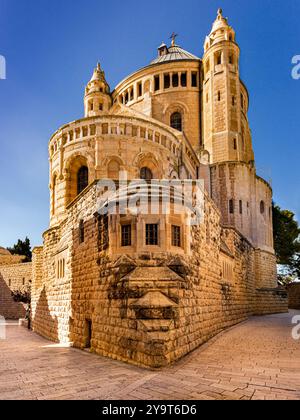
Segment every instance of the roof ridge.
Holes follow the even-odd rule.
[[[188,60],[201,60],[201,58],[195,55],[188,51],[184,50],[181,46],[177,45],[173,45],[175,46],[170,46],[167,53],[158,57],[151,62],[151,64],[157,64],[165,62],[173,61]]]

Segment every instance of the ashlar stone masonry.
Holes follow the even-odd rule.
[[[211,31],[205,40],[203,60],[176,45],[175,37],[170,46],[163,44],[158,48],[158,57],[147,66],[126,78],[112,92],[99,63],[84,93],[84,117],[56,130],[49,143],[50,175],[50,225],[43,237],[43,246],[34,249],[33,264],[32,306],[34,331],[52,340],[69,344],[81,349],[89,349],[98,354],[153,369],[165,366],[181,358],[221,331],[256,314],[287,312],[288,303],[287,294],[277,286],[272,224],[272,189],[268,182],[257,175],[248,120],[249,94],[240,78],[239,67],[240,51],[234,31],[220,9]],[[100,202],[107,190],[99,188],[99,180],[115,181],[120,191],[125,172],[128,181],[139,180],[141,189],[152,180],[204,180],[202,222],[192,226],[188,224],[189,210],[185,203],[176,213],[172,200],[169,214],[159,210],[158,214],[133,212],[109,214],[99,212]],[[107,206],[114,204],[119,211],[122,204],[117,195],[107,193]]]

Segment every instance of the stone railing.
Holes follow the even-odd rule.
[[[50,157],[53,157],[63,147],[67,147],[69,144],[85,140],[90,140],[98,136],[103,138],[107,136],[128,137],[132,137],[138,140],[147,140],[158,144],[169,150],[175,157],[179,157],[182,149],[182,145],[184,145],[184,150],[192,161],[193,165],[197,164],[194,152],[188,141],[178,131],[178,136],[172,133],[172,129],[168,130],[163,128],[157,124],[136,118],[120,116],[111,116],[107,115],[102,117],[80,120],[65,126],[55,133],[50,141],[49,148]]]

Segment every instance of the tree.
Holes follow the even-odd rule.
[[[273,219],[274,237],[274,241],[275,251],[277,259],[277,263],[283,265],[288,266],[291,270],[295,263],[295,256],[300,253],[300,243],[299,239],[300,233],[300,229],[298,223],[294,218],[295,217],[294,213],[288,210],[282,210],[279,206],[273,205]]]
[[[30,304],[31,302],[31,291],[29,287],[27,290],[18,290],[14,291],[11,293],[14,301],[19,303]]]
[[[300,252],[295,255],[295,256],[293,264],[291,268],[291,273],[299,279],[300,279]]]
[[[25,261],[23,262],[31,262],[32,258],[32,253],[31,248],[30,241],[27,236],[25,239],[25,241],[23,241],[19,239],[17,243],[12,248],[8,248],[8,252],[9,251],[14,255],[22,255],[26,257]]]

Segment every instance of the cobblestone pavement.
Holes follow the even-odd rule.
[[[174,365],[160,371],[154,372],[121,363],[74,349],[61,348],[34,334],[21,327],[11,324],[7,325],[7,340],[0,340],[0,399],[93,399],[166,400],[249,399],[300,399],[300,342],[292,339],[292,316],[300,315],[299,311],[292,311],[288,314],[253,318],[223,333]]]

